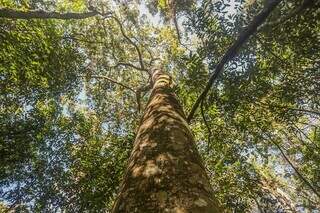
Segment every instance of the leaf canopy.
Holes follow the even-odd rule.
[[[175,90],[186,113],[190,111],[196,99],[201,93],[220,60],[239,34],[264,7],[264,1],[116,1],[103,0],[86,2],[81,0],[73,1],[59,0],[39,1],[29,0],[15,1],[1,0],[0,7],[24,11],[88,12],[93,8],[101,15],[79,20],[34,19],[28,20],[0,19],[0,209],[31,212],[61,211],[74,212],[104,212],[112,206],[128,159],[143,110],[147,103],[150,92],[150,69],[155,65],[160,66],[174,78]],[[320,173],[320,103],[319,34],[320,30],[319,5],[318,1],[306,0],[302,2],[289,0],[281,2],[254,35],[241,47],[236,56],[225,65],[223,71],[202,102],[190,126],[194,134],[217,197],[226,210],[232,212],[296,212],[315,211],[319,209]],[[175,17],[179,28],[171,20]]]

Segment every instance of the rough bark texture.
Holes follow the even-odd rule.
[[[155,71],[153,75],[153,89],[138,131],[133,150],[130,157],[126,173],[117,199],[113,208],[113,213],[124,212],[141,212],[145,213],[152,212],[167,212],[184,213],[188,212],[201,213],[209,213],[222,212],[217,203],[214,199],[211,187],[199,154],[196,148],[192,133],[189,128],[183,111],[172,90],[171,80],[169,76],[159,71]]]

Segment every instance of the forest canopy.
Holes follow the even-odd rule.
[[[320,27],[320,2],[316,0],[200,0],[71,0],[0,0],[0,212],[110,212],[118,195],[140,123],[152,93],[153,75],[152,70],[156,67],[169,75],[172,82],[170,92],[175,93],[182,107],[207,173],[215,198],[226,212],[317,212],[320,208]]]

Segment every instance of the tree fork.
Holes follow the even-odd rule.
[[[159,70],[155,70],[152,75],[153,87],[151,95],[140,125],[128,163],[127,169],[119,193],[112,210],[113,213],[124,212],[178,212],[185,213],[189,212],[200,213],[208,213],[223,212],[219,207],[218,202],[214,199],[212,189],[210,183],[200,156],[196,148],[193,136],[186,121],[186,117],[172,89],[172,81],[170,77]]]

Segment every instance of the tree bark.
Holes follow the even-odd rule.
[[[153,73],[152,79],[153,81],[153,89],[139,128],[122,185],[118,196],[113,207],[112,213],[125,212],[137,212],[146,213],[150,212],[203,213],[207,213],[224,212],[218,207],[218,203],[214,198],[211,186],[200,156],[196,148],[193,136],[187,124],[185,115],[173,91],[171,78],[167,75],[158,70]]]

